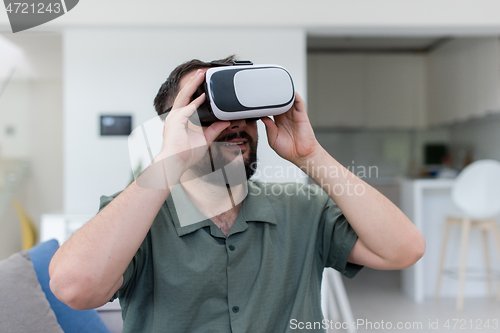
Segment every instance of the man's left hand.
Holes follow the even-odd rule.
[[[261,118],[266,127],[268,139],[271,148],[275,150],[279,156],[293,163],[298,166],[305,165],[307,160],[315,155],[319,151],[323,149],[316,139],[312,128],[308,118],[305,103],[298,93],[296,93],[294,103],[290,110],[280,115],[274,116],[274,121],[268,117]]]

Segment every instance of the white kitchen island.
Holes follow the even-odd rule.
[[[402,272],[402,283],[404,292],[416,302],[421,303],[425,298],[434,298],[445,219],[449,213],[458,211],[451,200],[451,190],[454,180],[450,179],[406,179],[401,181],[401,208],[423,234],[426,241],[426,251],[423,257],[412,267]],[[468,274],[465,287],[465,297],[483,297],[487,295],[487,285],[485,280],[480,277],[484,275],[484,256],[479,230],[472,230],[469,248],[468,263]],[[452,228],[448,245],[447,258],[445,263],[446,268],[457,269],[459,264],[460,228]],[[458,289],[458,279],[450,274],[444,274],[441,289],[441,297],[456,297]],[[492,239],[490,239],[490,256],[494,270],[498,267],[498,260]]]

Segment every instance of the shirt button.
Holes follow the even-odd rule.
[[[236,250],[234,249],[236,248],[232,245],[229,245],[229,249],[232,251]]]
[[[239,311],[239,307],[238,306],[234,306],[232,309],[232,310],[234,313],[238,313]]]

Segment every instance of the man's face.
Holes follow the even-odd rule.
[[[230,125],[218,136],[203,158],[195,165],[191,169],[200,177],[212,171],[212,165],[216,169],[227,165],[237,157],[240,151],[242,155],[247,179],[248,179],[255,173],[257,157],[256,157],[258,138],[257,121],[233,120]],[[192,71],[181,78],[179,86],[180,91],[189,80],[197,71]],[[203,69],[204,73],[209,69]],[[202,127],[204,131],[208,127]],[[232,172],[226,168],[226,172]],[[210,158],[210,153],[212,156],[212,161]],[[238,174],[237,169],[234,173]]]

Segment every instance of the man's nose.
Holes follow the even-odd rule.
[[[242,119],[240,120],[232,120],[230,126],[226,129],[230,131],[234,131],[238,132],[246,128],[246,120]]]

